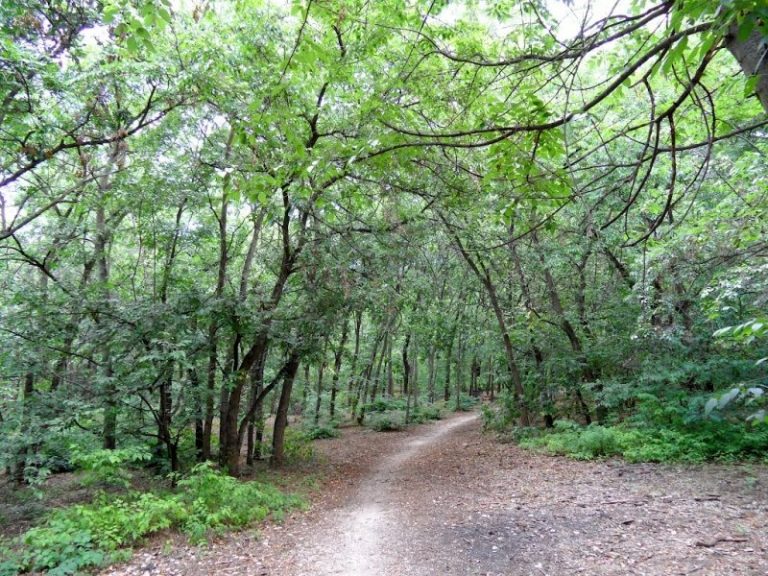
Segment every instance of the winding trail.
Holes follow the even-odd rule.
[[[421,435],[407,440],[393,454],[387,457],[364,479],[355,493],[344,507],[318,527],[317,537],[301,548],[293,550],[299,558],[298,576],[382,576],[398,573],[397,561],[400,552],[407,548],[405,540],[410,537],[402,515],[409,513],[401,498],[402,489],[413,479],[408,474],[408,464],[443,439],[468,427],[478,421],[478,414],[471,412],[434,425]]]
[[[582,462],[525,451],[482,432],[478,414],[466,413],[400,432],[378,433],[358,428],[343,429],[341,437],[316,442],[321,457],[304,468],[283,471],[297,483],[319,474],[320,481],[309,511],[294,511],[281,523],[268,523],[259,529],[226,535],[204,548],[188,545],[181,536],[150,542],[127,563],[105,570],[104,576],[558,576],[562,574],[592,576],[766,576],[768,572],[768,467],[759,464],[727,465],[682,465],[632,464],[617,460]]]

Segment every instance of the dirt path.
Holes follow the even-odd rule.
[[[417,576],[440,575],[514,576],[576,574],[603,575],[768,575],[768,468],[755,465],[662,466],[646,464],[632,465],[620,461],[580,462],[530,453],[482,434],[476,414],[463,414],[407,432],[377,433],[356,429],[345,430],[342,438],[317,443],[325,457],[326,480],[310,511],[295,513],[282,524],[267,525],[258,536],[251,533],[233,534],[205,549],[186,546],[176,540],[172,546],[156,544],[138,553],[131,563],[106,572],[111,575],[190,575],[217,574],[231,576]]]
[[[395,453],[387,457],[366,476],[347,504],[316,527],[318,536],[301,548],[294,551],[297,561],[296,574],[302,576],[380,576],[397,574],[402,571],[398,565],[399,551],[403,550],[403,540],[410,537],[402,525],[402,514],[408,512],[402,505],[399,492],[394,490],[408,484],[412,479],[408,473],[408,466],[429,447],[479,419],[476,413],[460,416],[449,421],[432,427],[417,436],[402,443]]]

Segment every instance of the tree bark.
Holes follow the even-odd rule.
[[[765,112],[768,112],[768,43],[762,36],[759,29],[755,28],[746,39],[742,40],[738,38],[738,25],[733,24],[729,29],[726,39],[725,45],[740,65],[743,72],[746,76],[757,76],[757,81],[755,87],[755,92]]]
[[[348,339],[348,320],[344,319],[342,326],[342,331],[340,340],[334,354],[334,371],[331,386],[331,394],[329,408],[329,418],[332,422],[335,416],[336,404],[336,399],[337,395],[344,350]]]
[[[274,424],[273,433],[273,449],[270,464],[275,467],[280,467],[285,463],[284,444],[285,430],[288,423],[288,412],[293,383],[298,369],[299,363],[298,356],[292,356],[288,361],[284,379],[282,384],[280,398]]]

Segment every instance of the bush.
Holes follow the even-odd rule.
[[[295,428],[289,427],[285,429],[284,444],[284,455],[287,461],[304,461],[311,460],[314,456],[314,448],[312,444],[313,438],[305,431]]]
[[[496,403],[490,406],[484,405],[482,408],[483,426],[485,430],[492,430],[498,432],[503,432],[514,426],[519,414],[516,403],[512,394],[505,392],[498,398]]]
[[[130,484],[131,474],[129,470],[130,466],[148,462],[152,457],[151,451],[146,446],[136,446],[113,450],[101,449],[83,453],[73,446],[71,456],[71,462],[77,468],[87,472],[83,479],[85,484],[94,484],[99,483],[120,486],[127,488]]]
[[[551,453],[565,455],[579,459],[590,459],[615,455],[620,452],[616,434],[613,429],[600,426],[592,426],[579,430],[571,430],[567,421],[560,423],[560,429],[540,437],[529,437],[520,442],[523,447],[542,447]]]
[[[481,402],[478,398],[462,393],[459,399],[458,411],[469,411]],[[454,405],[455,408],[455,402]]]
[[[381,413],[391,411],[404,411],[406,408],[406,399],[402,398],[395,399],[393,398],[379,398],[374,401],[365,405],[363,410],[367,413]]]
[[[405,427],[405,411],[389,411],[391,412],[375,413],[369,415],[366,420],[366,425],[376,431],[381,432],[403,430]]]
[[[620,455],[630,462],[682,462],[729,461],[744,459],[765,459],[768,454],[768,430],[761,428],[750,429],[736,423],[703,421],[691,425],[676,427],[634,427],[623,425],[608,427],[598,426],[580,427],[566,421],[560,421],[555,424],[554,431],[538,437],[529,437],[521,440],[520,445],[527,448],[540,448],[552,453],[580,459],[588,459],[616,455]]]
[[[76,574],[89,567],[98,567],[125,557],[129,553],[125,550],[150,534],[169,528],[178,528],[197,543],[205,541],[210,533],[215,533],[227,528],[240,528],[264,519],[270,514],[279,516],[287,509],[300,503],[297,498],[283,494],[273,486],[257,482],[241,482],[214,469],[207,463],[194,468],[190,475],[179,482],[179,492],[165,494],[135,493],[109,501],[105,495],[101,495],[91,504],[74,506],[53,512],[42,526],[30,529],[20,538],[21,550],[18,562],[7,561],[0,564],[0,574],[13,574],[28,571],[46,571],[52,575]]]
[[[438,405],[431,404],[429,405],[420,405],[413,410],[413,417],[414,421],[422,422],[440,420],[444,417],[443,416],[441,409]]]
[[[194,468],[192,474],[178,483],[181,501],[184,505],[186,512],[181,528],[195,542],[202,542],[206,540],[209,532],[218,532],[225,528],[241,528],[264,519],[269,515],[281,517],[285,510],[300,504],[300,500],[295,497],[284,494],[271,485],[253,481],[243,482],[214,469],[208,464],[201,464]]]
[[[339,423],[335,422],[328,422],[326,423],[322,423],[315,425],[306,426],[302,431],[308,439],[313,440],[334,438],[340,435],[337,429]]]

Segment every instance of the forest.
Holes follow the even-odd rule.
[[[282,487],[281,475],[307,477],[315,444],[369,431],[403,435],[427,422],[476,415],[491,444],[584,460],[691,465],[743,463],[762,469],[768,454],[768,169],[768,5],[760,0],[42,0],[3,0],[0,17],[0,573],[74,574],[128,558],[124,551],[163,529],[183,532],[192,542],[306,508],[307,498]],[[66,480],[90,489],[62,504],[60,486]],[[348,574],[378,574],[359,565]]]

